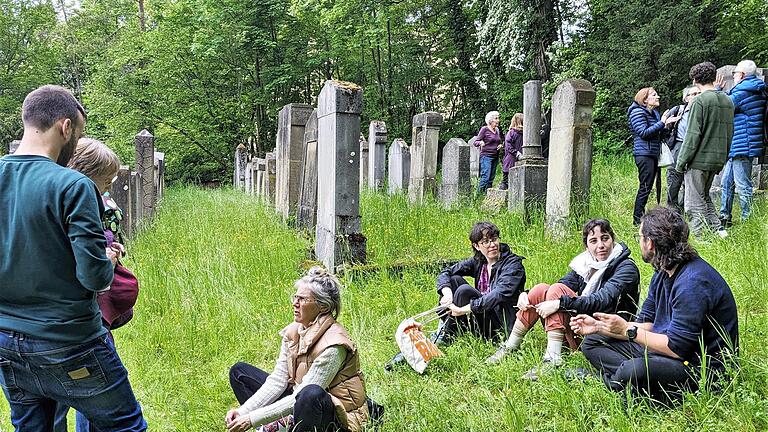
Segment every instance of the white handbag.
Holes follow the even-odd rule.
[[[675,162],[670,149],[666,143],[661,143],[661,149],[658,161],[658,167],[665,168],[673,166]]]

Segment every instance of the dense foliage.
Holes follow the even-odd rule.
[[[130,163],[132,137],[144,127],[159,137],[158,146],[167,153],[169,179],[199,181],[229,178],[233,148],[247,142],[258,155],[274,148],[277,110],[291,102],[312,103],[326,78],[354,81],[365,88],[363,120],[384,119],[392,137],[410,138],[410,117],[425,109],[445,114],[444,137],[472,135],[489,109],[501,110],[504,126],[522,106],[522,83],[531,78],[545,79],[547,96],[563,78],[588,78],[597,88],[596,129],[601,149],[620,150],[626,131],[624,112],[636,89],[653,84],[661,94],[663,104],[673,104],[686,82],[689,65],[706,59],[724,65],[748,56],[764,66],[768,61],[768,4],[762,0],[693,1],[665,2],[661,0],[273,0],[244,2],[233,0],[0,0],[0,143],[20,136],[20,105],[26,93],[42,83],[59,83],[71,88],[90,110],[88,134],[107,140]]]

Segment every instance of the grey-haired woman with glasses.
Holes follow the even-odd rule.
[[[336,321],[341,309],[340,282],[320,267],[314,267],[303,277],[295,282],[296,293],[291,297],[294,321],[281,331],[282,345],[274,370],[271,374],[247,363],[239,362],[230,369],[230,384],[241,406],[226,413],[225,422],[229,431],[243,431],[260,426],[262,431],[269,432],[284,428],[295,431],[361,431],[369,419],[369,407],[379,407],[367,399],[356,344],[352,341],[344,327]]]

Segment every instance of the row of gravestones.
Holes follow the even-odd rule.
[[[164,195],[165,183],[165,166],[164,153],[155,151],[155,137],[146,130],[142,130],[134,139],[136,155],[136,170],[132,171],[128,165],[121,165],[117,177],[112,186],[111,195],[115,202],[123,212],[122,230],[129,239],[139,228],[152,219],[159,203]],[[21,142],[15,139],[8,147],[8,154],[15,153]]]
[[[249,157],[245,145],[239,145],[235,152],[234,187],[270,202],[285,221],[295,216],[296,227],[315,232],[315,251],[317,258],[332,270],[344,262],[365,262],[366,237],[361,233],[359,203],[361,185],[382,190],[387,175],[387,191],[392,194],[407,190],[409,202],[421,204],[428,195],[436,195],[445,205],[453,205],[462,196],[471,194],[471,179],[478,155],[473,153],[473,147],[460,138],[452,138],[443,148],[442,180],[439,188],[436,181],[438,142],[443,117],[434,111],[414,115],[410,147],[401,139],[395,139],[386,152],[386,123],[379,121],[370,122],[368,141],[360,138],[360,117],[363,90],[354,84],[329,80],[320,92],[317,109],[305,104],[288,104],[280,112],[275,150],[262,159]],[[585,212],[587,208],[592,159],[591,122],[595,94],[590,83],[583,80],[567,80],[558,87],[553,98],[553,115],[549,165],[542,157],[538,131],[541,124],[541,81],[529,81],[524,88],[524,134],[523,159],[510,173],[509,208],[527,214],[546,203],[547,221],[551,228],[559,228],[574,211]]]

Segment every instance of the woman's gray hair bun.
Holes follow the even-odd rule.
[[[314,266],[308,270],[306,275],[300,279],[296,281],[295,285],[298,289],[299,285],[307,287],[312,293],[316,302],[321,310],[321,314],[330,313],[335,320],[341,311],[341,301],[340,297],[341,285],[338,279],[324,268],[320,266]]]

